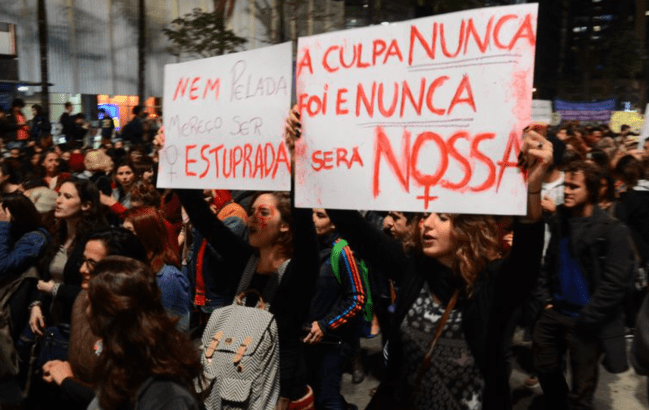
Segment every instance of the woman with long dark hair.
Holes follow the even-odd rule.
[[[30,326],[35,335],[42,335],[42,330],[45,325],[43,310],[44,306],[52,306],[47,310],[52,324],[69,324],[72,307],[73,303],[81,289],[82,278],[79,272],[83,259],[83,254],[85,239],[92,231],[107,228],[107,223],[99,208],[99,192],[97,188],[92,182],[73,178],[63,183],[59,190],[54,215],[57,220],[54,235],[54,240],[43,260],[41,271],[41,278],[37,285],[40,295],[32,304],[30,320]]]
[[[189,331],[189,322],[191,299],[191,291],[188,278],[180,270],[180,263],[177,248],[173,246],[163,219],[154,207],[137,207],[131,209],[124,214],[124,228],[131,230],[140,239],[146,250],[149,264],[155,273],[162,295],[162,303],[169,314],[180,318],[178,325],[179,330]]]
[[[278,325],[280,380],[278,409],[287,408],[290,402],[306,403],[313,398],[307,385],[303,354],[303,324],[307,321],[310,302],[313,294],[319,267],[318,245],[312,218],[311,210],[293,208],[291,195],[286,192],[258,192],[252,197],[249,211],[247,243],[236,235],[214,215],[198,190],[175,190],[192,223],[215,251],[222,257],[223,269],[219,272],[215,282],[220,283],[223,294],[234,299],[244,272],[250,262],[254,272],[247,287],[263,294],[269,284],[279,277],[279,270],[284,271],[268,310],[274,315]],[[164,146],[164,131],[162,127],[155,140],[158,146]]]
[[[174,329],[174,321],[166,313],[161,302],[161,294],[154,274],[148,266],[135,260],[117,256],[110,256],[96,264],[88,289],[89,308],[87,312],[91,329],[102,341],[96,345],[99,361],[95,369],[95,380],[98,391],[97,398],[89,407],[105,410],[130,409],[198,409],[198,405],[192,394],[193,382],[201,373],[199,353],[190,340],[181,332]]]
[[[401,284],[396,308],[390,328],[387,349],[388,359],[386,377],[369,405],[371,409],[405,408],[414,409],[510,409],[511,403],[504,352],[506,328],[515,307],[521,303],[533,287],[539,270],[543,243],[543,225],[541,219],[540,193],[543,176],[552,159],[552,144],[535,131],[526,131],[521,150],[521,164],[527,169],[528,195],[528,216],[514,227],[514,243],[508,258],[500,261],[497,228],[492,217],[446,213],[425,213],[418,225],[418,249],[409,256],[404,253],[402,246],[384,235],[362,218],[358,212],[326,210],[340,233],[365,262],[381,269]],[[287,142],[293,155],[297,132],[300,125],[297,112],[293,110],[287,124]]]

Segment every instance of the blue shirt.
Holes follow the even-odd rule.
[[[11,232],[11,223],[2,221],[0,224],[0,277],[19,274],[24,272],[31,266],[37,263],[42,256],[49,241],[50,237],[46,230],[42,228],[26,233],[14,243],[12,243]]]
[[[157,282],[161,291],[161,301],[164,308],[171,316],[180,317],[180,322],[178,322],[178,329],[182,331],[187,331],[189,326],[189,318],[191,302],[191,291],[188,279],[183,273],[174,266],[165,264],[156,276]]]
[[[554,304],[557,310],[569,316],[578,317],[581,309],[589,303],[590,297],[588,287],[588,283],[583,274],[578,260],[573,254],[569,238],[565,237],[560,241],[559,264],[559,270],[560,292],[553,294]]]

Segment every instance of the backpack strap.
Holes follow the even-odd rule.
[[[364,283],[367,285],[366,294],[366,301],[364,309],[364,316],[366,321],[372,322],[373,318],[373,306],[372,293],[370,287],[369,270],[364,261],[365,260],[360,260],[358,263]]]
[[[263,295],[267,303],[267,309],[274,299],[275,295],[283,277],[289,263],[290,263],[291,259],[286,259],[271,276],[263,291]]]
[[[244,291],[248,289],[258,265],[259,259],[254,253],[249,259],[247,264],[241,277],[237,290],[235,294],[235,298]]]
[[[342,282],[340,277],[339,264],[340,255],[344,247],[348,246],[348,242],[341,238],[335,242],[331,252],[330,261],[332,270],[338,282],[340,283]]]
[[[264,299],[266,302],[266,310],[269,309],[281,281],[288,265],[292,259],[286,259],[270,277],[264,289],[263,294]],[[237,304],[237,298],[248,289],[255,273],[259,262],[259,258],[253,254],[250,258],[247,264],[238,286],[233,303]]]

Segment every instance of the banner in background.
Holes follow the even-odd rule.
[[[605,122],[609,122],[611,116],[611,112],[615,110],[617,105],[616,99],[611,99],[595,102],[571,102],[558,99],[554,99],[554,105],[555,111],[560,112],[563,121],[582,121]]]

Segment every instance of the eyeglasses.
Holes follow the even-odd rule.
[[[81,266],[84,266],[82,265],[87,264],[88,271],[91,272],[93,271],[95,267],[98,262],[94,260],[85,258],[82,258],[81,262],[82,262]]]

